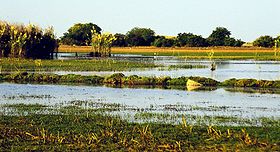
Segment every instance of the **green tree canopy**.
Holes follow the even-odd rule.
[[[62,36],[61,41],[63,44],[70,45],[78,45],[80,46],[85,45],[89,45],[91,44],[92,32],[93,30],[98,33],[100,34],[102,29],[97,25],[92,23],[88,23],[82,24],[83,23],[78,23],[68,29],[68,32],[64,33],[63,38]]]
[[[227,37],[229,38],[226,38],[224,42],[224,46],[240,47],[244,44],[245,42],[239,39],[237,39],[237,40],[231,37]]]
[[[206,38],[205,40],[202,36],[198,35],[195,35],[191,33],[179,33],[177,37],[178,45],[182,47],[202,47],[207,46],[207,45]]]
[[[153,46],[160,47],[171,47],[175,45],[175,39],[173,38],[167,38],[164,36],[157,36],[152,44]]]
[[[131,30],[127,32],[126,37],[127,41],[129,46],[150,46],[151,44],[155,39],[155,32],[149,28],[140,28],[136,27]]]
[[[231,34],[231,32],[227,29],[223,27],[217,27],[211,34],[207,39],[208,42],[210,46],[225,46],[225,40],[229,38]]]
[[[115,39],[112,44],[112,46],[121,47],[126,47],[128,45],[126,40],[126,36],[123,34],[117,33],[114,35]]]
[[[273,47],[275,43],[274,44],[274,40],[271,36],[265,35],[267,36],[261,36],[254,41],[253,44],[254,46],[263,47]]]

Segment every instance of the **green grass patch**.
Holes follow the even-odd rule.
[[[6,58],[2,58],[0,59],[1,71],[13,72],[16,71],[38,71],[36,72],[45,71],[127,71],[138,68],[148,68],[161,67],[161,65],[156,65],[152,63],[142,62],[135,62],[122,60],[104,59],[81,60],[36,60],[22,59]]]

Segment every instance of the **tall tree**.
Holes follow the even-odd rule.
[[[64,33],[63,38],[62,36],[61,41],[63,44],[70,45],[77,45],[81,46],[83,45],[87,45],[87,46],[91,44],[92,32],[94,31],[100,34],[102,29],[97,25],[92,23],[88,23],[82,24],[83,23],[78,23],[68,29],[68,32]]]
[[[231,32],[227,29],[223,27],[217,27],[211,34],[207,39],[208,43],[212,46],[225,46],[225,43],[226,39],[230,38]]]
[[[150,46],[151,44],[155,39],[155,32],[149,28],[140,28],[136,27],[131,30],[127,32],[126,37],[127,41],[129,46]]]

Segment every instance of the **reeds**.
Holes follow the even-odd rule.
[[[7,22],[1,21],[0,22],[0,57],[26,58],[51,58],[51,53],[53,53],[58,47],[58,45],[54,35],[54,32],[52,27],[45,29],[43,29],[38,26],[37,26],[30,24],[26,26],[22,24],[12,24]]]

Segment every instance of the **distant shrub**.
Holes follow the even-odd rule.
[[[208,46],[207,42],[205,41],[207,40],[202,37],[203,36],[193,34],[191,33],[179,33],[177,37],[177,45],[179,45],[181,47],[203,47]]]
[[[112,44],[112,46],[117,47],[125,47],[129,44],[127,44],[126,36],[123,34],[117,33],[114,35],[115,39]]]
[[[270,36],[262,36],[258,38],[253,42],[254,47],[255,46],[262,47],[269,47],[270,48],[274,46],[274,39]]]
[[[152,44],[153,46],[160,47],[171,47],[175,45],[175,39],[173,38],[166,38],[163,36],[158,36]]]

